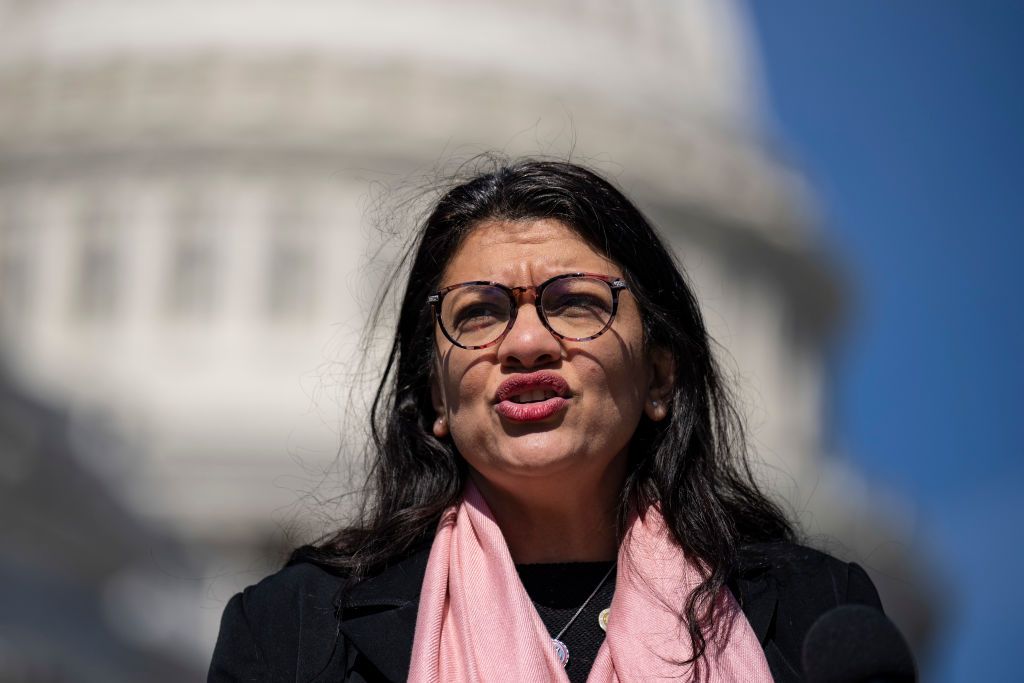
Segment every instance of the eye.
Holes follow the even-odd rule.
[[[612,297],[610,288],[604,282],[587,278],[579,278],[554,283],[544,292],[543,305],[545,313],[552,317],[604,317],[610,313],[612,305]]]
[[[454,311],[452,321],[455,329],[473,329],[502,322],[506,315],[502,306],[494,303],[476,302],[459,308]]]
[[[608,312],[610,309],[610,305],[600,298],[592,295],[576,293],[561,296],[550,302],[545,309],[552,313],[562,315],[577,313]]]
[[[442,323],[448,331],[463,339],[475,332],[485,331],[507,324],[511,311],[511,304],[505,291],[491,286],[479,285],[471,285],[456,289],[445,299],[442,308]]]

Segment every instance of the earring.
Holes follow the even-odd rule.
[[[660,421],[666,416],[667,410],[664,404],[660,401],[656,399],[652,399],[650,402],[650,410],[648,411],[648,415],[652,421]]]
[[[448,431],[445,416],[438,416],[435,421],[433,427],[433,433],[438,438],[443,438],[448,435]]]

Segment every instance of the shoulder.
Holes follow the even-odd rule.
[[[880,606],[878,595],[867,573],[857,564],[838,559],[828,554],[803,545],[785,542],[749,544],[740,550],[738,576],[751,578],[762,577],[773,583],[780,598],[784,596],[806,602],[821,602],[833,606],[850,602],[864,603]]]
[[[209,680],[264,680],[295,679],[297,667],[304,664],[316,666],[314,662],[297,662],[296,653],[300,651],[330,653],[338,634],[335,602],[347,582],[344,577],[313,564],[303,562],[286,567],[232,597],[225,608],[209,674]]]
[[[780,542],[751,544],[741,549],[738,569],[730,584],[747,618],[762,644],[776,681],[802,680],[800,665],[801,649],[807,633],[818,618],[833,608],[846,604],[862,604],[881,609],[881,604],[876,590],[866,572],[857,564],[843,561],[823,552],[798,544]]]
[[[301,562],[287,566],[257,583],[245,589],[239,596],[247,615],[254,617],[273,617],[278,620],[289,615],[299,616],[298,611],[311,608],[316,612],[323,611],[333,616],[335,598],[346,584],[345,576],[309,562]]]

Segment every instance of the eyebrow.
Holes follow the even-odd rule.
[[[511,284],[507,278],[482,276],[456,280],[448,278],[439,283],[438,290],[458,284],[464,284],[469,282],[494,283],[503,285],[512,289],[537,286],[558,276],[575,274],[619,278],[623,275],[611,275],[607,272],[601,272],[591,269],[569,266],[562,266],[557,268],[544,268],[542,277],[534,277],[535,281],[527,284]],[[611,273],[621,272],[622,268],[612,263]]]

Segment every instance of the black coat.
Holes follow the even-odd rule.
[[[291,565],[231,598],[225,609],[208,679],[212,682],[245,681],[275,682],[404,681],[408,674],[420,592],[429,552],[429,547],[349,588],[345,579],[307,562]],[[762,544],[746,547],[741,556],[741,568],[729,583],[763,648],[774,679],[779,683],[803,681],[799,657],[804,636],[817,617],[831,608],[844,603],[860,603],[880,607],[878,594],[864,570],[816,551],[791,544]]]

